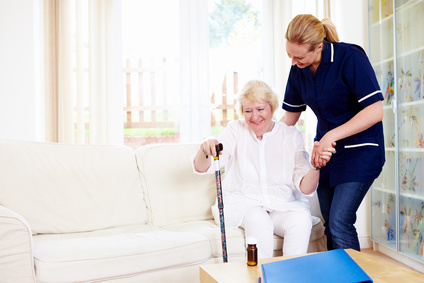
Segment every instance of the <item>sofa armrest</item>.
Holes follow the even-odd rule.
[[[36,282],[32,248],[33,246],[31,230],[26,220],[15,212],[5,207],[0,205],[0,276],[2,282]]]

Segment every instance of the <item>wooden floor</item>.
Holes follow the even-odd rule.
[[[361,252],[374,256],[387,261],[406,268],[411,270],[418,271],[414,269],[392,258],[378,251],[375,251],[371,248],[367,248],[369,249],[361,249]]]

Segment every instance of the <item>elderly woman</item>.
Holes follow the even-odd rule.
[[[273,233],[284,238],[283,255],[305,254],[307,251],[312,224],[312,219],[308,203],[304,195],[312,194],[316,189],[319,178],[319,170],[310,166],[308,154],[305,150],[302,136],[296,128],[277,121],[272,116],[278,105],[278,100],[277,96],[268,85],[261,81],[255,80],[247,83],[238,97],[239,111],[244,116],[244,120],[230,121],[224,131],[218,135],[217,139],[207,139],[201,145],[193,160],[194,170],[198,173],[213,173],[215,169],[211,165],[211,157],[216,155],[215,145],[222,142],[223,148],[220,158],[220,164],[226,168],[225,178],[222,183],[223,193],[225,222],[228,227],[242,227],[245,231],[246,237],[253,237],[257,239],[259,258],[273,257]],[[219,224],[219,215],[216,203],[212,208],[215,219]],[[332,147],[322,154],[322,158],[326,159],[330,158]]]

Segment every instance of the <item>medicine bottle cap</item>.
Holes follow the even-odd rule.
[[[247,237],[246,242],[248,245],[256,245],[257,243],[257,239],[254,237]]]

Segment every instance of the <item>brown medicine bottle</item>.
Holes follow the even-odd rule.
[[[257,242],[256,238],[250,237],[249,236],[246,240],[247,244],[247,250],[246,248],[247,254],[247,265],[250,266],[256,266],[258,261],[258,252],[257,245],[256,247]]]

